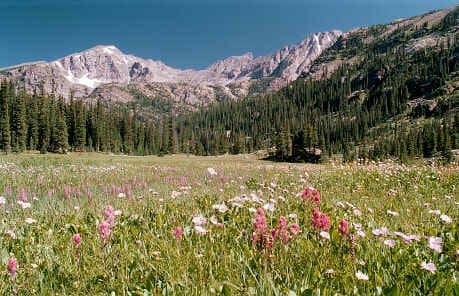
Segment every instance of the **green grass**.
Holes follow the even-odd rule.
[[[114,156],[99,154],[44,155],[23,154],[0,157],[0,194],[6,197],[7,204],[0,207],[0,295],[19,295],[185,295],[367,295],[454,295],[459,293],[458,270],[458,201],[459,175],[456,167],[403,166],[389,163],[379,166],[306,165],[264,162],[248,156],[196,157],[192,156],[142,157]],[[276,203],[274,212],[267,211],[268,227],[275,227],[280,216],[297,215],[297,219],[289,218],[289,223],[297,222],[303,231],[287,244],[278,241],[271,250],[260,250],[251,243],[253,211],[271,199]],[[307,185],[319,189],[322,199],[319,209],[328,214],[332,222],[330,242],[322,238],[311,224],[313,205],[297,196]],[[117,216],[111,237],[105,245],[99,238],[97,230],[107,204],[123,213]],[[344,218],[351,223],[351,233],[357,233],[352,223],[361,223],[366,236],[356,238],[355,257],[351,256],[349,239],[338,234],[338,222]],[[371,230],[384,226],[390,230],[419,235],[421,240],[407,244],[398,236],[376,237]],[[202,236],[193,231],[192,217],[199,214],[209,218],[214,215],[223,226],[213,225],[209,220],[205,226],[209,232]],[[261,204],[250,202],[236,208],[229,200],[251,192],[263,199]],[[15,202],[20,188],[26,188],[31,208],[23,209]],[[442,237],[442,253],[437,253],[429,248],[426,237]],[[16,257],[19,265],[16,277],[11,279],[6,266],[9,257]],[[132,188],[132,197],[121,198],[111,190],[113,186]],[[185,229],[183,240],[178,242],[171,233],[177,225]],[[438,270],[434,274],[420,268],[422,261],[433,262]],[[438,210],[452,219],[452,223],[446,224],[428,210]],[[73,233],[80,233],[83,239],[80,249],[73,246],[72,237]],[[226,213],[218,213],[211,206],[225,202],[229,209]],[[358,270],[368,275],[369,281],[358,280],[355,275]],[[392,249],[382,243],[386,239],[396,240]],[[213,167],[219,174],[212,177],[207,170]],[[186,193],[172,199],[173,191]],[[37,223],[27,224],[25,218],[33,218]],[[14,240],[7,233],[10,229],[17,235]],[[66,197],[65,187],[75,192]],[[361,211],[362,216],[356,216],[352,207]],[[388,215],[387,210],[398,212],[398,216]],[[325,273],[333,268],[334,274]]]

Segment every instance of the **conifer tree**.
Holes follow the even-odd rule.
[[[1,149],[6,153],[10,153],[10,143],[11,139],[10,132],[9,104],[10,94],[10,87],[6,81],[3,81],[0,87],[0,141]]]

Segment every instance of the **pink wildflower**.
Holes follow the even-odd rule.
[[[321,212],[316,208],[313,211],[313,218],[312,222],[314,227],[318,230],[329,230],[331,225],[330,222],[330,218],[325,214]]]
[[[103,221],[99,224],[98,228],[98,232],[101,239],[104,242],[104,244],[110,235],[111,233],[111,228],[109,222],[105,221]]]
[[[268,248],[268,249],[272,247],[274,240],[273,236],[275,231],[275,229],[268,233],[266,217],[263,208],[258,208],[256,216],[253,222],[253,226],[252,243],[261,247]]]
[[[27,202],[28,198],[26,189],[25,188],[21,188],[19,191],[19,196],[18,196],[20,201],[25,202]]]
[[[105,221],[109,223],[110,227],[113,227],[115,223],[115,212],[112,206],[111,205],[107,205],[109,206],[106,206],[103,213]]]
[[[294,236],[299,234],[301,231],[301,230],[298,224],[294,223],[295,224],[291,224],[290,227],[290,231]]]
[[[321,200],[319,191],[316,189],[312,187],[307,187],[307,188],[302,191],[304,192],[301,192],[301,196],[305,201],[308,200],[314,201],[317,204],[319,204]]]
[[[287,219],[283,216],[279,217],[278,226],[273,232],[272,230],[272,237],[273,239],[280,238],[284,244],[287,244],[290,239],[290,236],[287,230]]]
[[[16,258],[12,257],[8,259],[7,266],[7,270],[11,277],[13,278],[17,275],[16,274],[18,266]]]
[[[342,236],[345,236],[349,234],[349,223],[344,219],[342,219],[339,224],[339,231]]]
[[[178,241],[182,240],[183,236],[183,230],[181,226],[177,226],[173,231],[173,235]]]
[[[79,248],[82,242],[81,234],[77,233],[72,236],[72,240],[76,248]]]

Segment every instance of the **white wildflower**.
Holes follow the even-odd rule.
[[[206,224],[207,223],[207,219],[204,216],[200,215],[196,215],[198,216],[194,216],[192,220],[193,224],[197,226],[201,226]]]
[[[209,175],[214,176],[218,174],[216,170],[214,168],[210,167],[206,169],[208,170],[207,171]]]
[[[430,273],[435,273],[436,269],[436,267],[434,263],[432,262],[426,263],[424,260],[421,264],[421,268],[425,270],[432,272]]]
[[[32,224],[37,222],[35,219],[31,218],[26,218],[25,221],[27,224]]]
[[[452,222],[452,218],[444,214],[443,213],[440,217],[440,218],[444,223],[449,224]]]
[[[368,281],[369,280],[369,276],[358,270],[357,271],[355,274],[356,278],[360,280]]]
[[[325,239],[330,240],[330,236],[329,232],[323,231],[322,231],[319,233],[321,237]]]
[[[396,243],[395,240],[389,239],[384,241],[384,245],[389,246],[387,247],[392,248],[394,247]]]
[[[228,211],[228,207],[223,203],[221,204],[217,204],[213,205],[213,209],[214,209],[220,213],[224,213]]]
[[[439,253],[443,252],[442,251],[442,238],[438,237],[429,237],[428,240],[428,244],[429,248],[430,248],[436,252]]]
[[[207,233],[207,231],[204,227],[197,225],[196,226],[195,224],[194,229],[198,234],[203,235]]]

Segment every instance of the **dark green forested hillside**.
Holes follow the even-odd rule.
[[[458,59],[459,51],[457,41],[458,10],[456,9],[440,22],[434,25],[424,24],[420,26],[415,25],[395,30],[383,38],[378,38],[385,28],[380,26],[358,31],[342,38],[320,58],[330,60],[337,56],[357,60],[353,63],[344,63],[328,78],[314,80],[307,74],[287,87],[274,94],[256,98],[250,98],[237,102],[225,102],[202,111],[173,119],[177,134],[176,150],[202,154],[250,152],[255,150],[276,147],[273,157],[285,160],[318,159],[317,154],[342,153],[346,161],[359,157],[378,159],[394,156],[405,159],[421,156],[442,156],[446,159],[451,159],[451,149],[459,147]],[[414,50],[409,47],[422,38],[437,38],[437,45]]]

